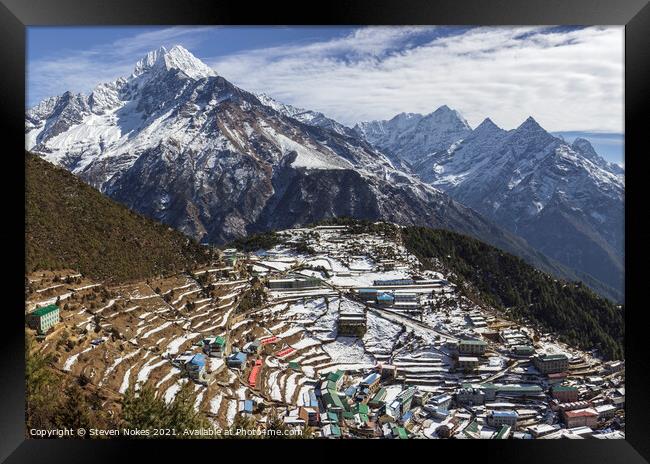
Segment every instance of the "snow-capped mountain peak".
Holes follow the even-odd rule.
[[[398,162],[404,160],[411,164],[416,163],[436,152],[445,151],[453,144],[469,135],[472,131],[466,120],[456,111],[446,105],[442,105],[434,111],[426,115],[415,113],[401,113],[389,120],[362,122],[355,126],[355,131],[366,139],[376,147],[384,151],[392,157],[393,161]]]
[[[140,60],[136,64],[133,75],[135,77],[140,76],[150,71],[163,70],[168,71],[172,69],[178,69],[192,79],[199,79],[209,77],[216,77],[217,73],[186,49],[178,44],[168,50],[163,46],[156,50],[150,51]]]
[[[437,129],[454,130],[471,130],[470,126],[460,113],[457,111],[452,109],[446,105],[442,105],[433,112],[425,116],[419,124],[433,124]]]

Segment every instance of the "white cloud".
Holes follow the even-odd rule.
[[[396,50],[396,45],[413,35],[423,33],[423,28],[361,28],[350,36],[325,42],[252,50],[208,61],[218,72],[247,90],[265,92],[288,103],[321,111],[342,122],[352,124],[361,120],[390,118],[401,111],[427,113],[444,104],[460,111],[474,127],[488,116],[504,128],[516,127],[531,114],[548,130],[582,130],[623,132],[623,27],[593,27],[567,32],[550,33],[543,28],[489,27],[472,29],[462,34],[437,38],[417,46]]]

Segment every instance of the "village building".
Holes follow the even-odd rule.
[[[260,340],[255,340],[245,344],[242,348],[242,352],[243,351],[249,354],[259,354],[261,349],[261,344]]]
[[[567,371],[569,362],[568,357],[564,354],[541,354],[533,358],[533,363],[538,370],[543,374],[556,373]]]
[[[365,313],[349,312],[340,312],[337,322],[337,330],[339,335],[346,336],[351,336],[362,337],[366,330],[366,317]]]
[[[625,365],[624,361],[612,361],[605,363],[605,364],[604,368],[606,372],[611,374],[612,373],[618,372],[624,369]]]
[[[254,404],[253,400],[247,399],[249,400],[240,400],[239,403],[239,408],[238,408],[240,413],[246,415],[252,415],[253,413],[254,408]]]
[[[216,357],[221,358],[226,354],[226,346],[227,346],[225,338],[220,336],[214,337],[208,337],[202,340],[203,349],[204,353],[211,357]]]
[[[270,289],[279,290],[300,289],[317,288],[321,286],[322,282],[320,279],[311,277],[291,277],[293,278],[270,279],[268,281],[268,286]]]
[[[333,382],[334,385],[336,390],[340,389],[344,379],[344,372],[340,369],[333,372],[331,372],[327,375],[326,380],[329,382]]]
[[[413,279],[389,279],[385,280],[373,280],[373,286],[379,287],[388,286],[407,286],[412,285],[415,283]]]
[[[320,407],[319,406],[318,402],[314,389],[310,388],[309,390],[303,393],[303,397],[302,398],[303,404],[309,407],[316,408]]]
[[[482,389],[469,385],[467,385],[457,390],[455,395],[457,403],[463,405],[474,405],[483,404],[485,401],[485,393]]]
[[[508,410],[493,410],[488,413],[486,417],[487,424],[493,427],[500,427],[504,425],[507,425],[514,428],[518,419],[518,414],[516,411]]]
[[[622,387],[614,390],[611,395],[610,398],[612,402],[612,404],[616,405],[618,407],[623,407],[625,404],[625,389],[626,388]]]
[[[542,397],[544,392],[541,386],[534,384],[503,384],[499,385],[495,385],[495,396],[522,397]]]
[[[527,427],[527,431],[535,438],[539,438],[548,434],[556,432],[560,427],[556,423],[555,425],[540,423],[541,424],[536,424],[532,426]]]
[[[561,403],[574,402],[578,401],[578,388],[573,386],[561,385],[555,385],[551,387],[551,396],[556,399]]]
[[[616,406],[609,404],[605,404],[597,406],[593,409],[598,413],[598,418],[601,419],[607,419],[612,417],[615,415],[618,408]]]
[[[490,438],[493,439],[508,439],[512,435],[512,431],[513,427],[509,425],[502,425],[498,431]]]
[[[532,356],[535,352],[534,348],[532,346],[528,345],[515,345],[512,350],[513,354],[516,356]]]
[[[403,415],[411,409],[413,397],[415,393],[416,389],[415,387],[410,387],[406,389],[401,391],[396,397],[386,408],[386,414],[397,420],[401,419]]]
[[[320,420],[320,415],[317,407],[300,406],[298,415],[308,426],[315,426],[319,424]]]
[[[458,369],[465,371],[469,371],[476,370],[479,364],[479,358],[475,357],[460,356],[458,359],[457,364]]]
[[[482,355],[486,352],[487,342],[482,340],[470,339],[462,340],[458,343],[458,350],[460,354],[473,354]]]
[[[391,305],[396,301],[394,296],[392,294],[388,293],[382,293],[384,292],[377,294],[376,298],[376,302],[381,305]]]
[[[381,377],[379,373],[373,372],[367,376],[360,382],[359,386],[356,390],[354,395],[356,400],[366,404],[370,399],[380,387],[380,381]]]
[[[58,306],[54,304],[53,304],[37,309],[27,315],[28,326],[36,331],[41,335],[45,334],[50,329],[60,322],[60,310]]]
[[[207,383],[206,358],[204,354],[198,353],[193,356],[186,364],[185,367],[189,377],[193,380],[200,383]]]
[[[246,352],[240,351],[233,354],[227,358],[226,363],[228,367],[235,368],[241,368],[245,365],[247,357]]]
[[[387,395],[387,391],[384,387],[380,387],[374,395],[368,402],[368,406],[374,409],[382,409],[385,405],[385,399]]]
[[[453,399],[452,395],[448,394],[442,394],[433,397],[427,402],[436,408],[445,410],[449,409]]]
[[[564,420],[568,428],[580,427],[584,426],[592,428],[596,426],[598,421],[598,414],[596,410],[592,408],[585,408],[579,409],[565,411],[563,413]]]
[[[359,297],[367,301],[372,300],[376,300],[379,290],[375,289],[362,288],[357,290],[356,291]]]
[[[418,303],[419,301],[419,297],[417,293],[412,293],[394,292],[394,297],[395,303]]]

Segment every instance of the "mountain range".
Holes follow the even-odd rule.
[[[502,227],[523,238],[531,245],[548,256],[584,274],[589,274],[622,292],[624,275],[624,172],[618,165],[604,161],[586,139],[578,138],[571,145],[545,131],[531,116],[514,130],[501,129],[488,118],[472,130],[459,113],[444,106],[428,115],[400,114],[388,121],[373,121],[358,124],[354,129],[390,157],[406,164],[406,168],[426,182],[440,189]]]
[[[513,131],[503,131],[487,120],[473,131],[459,113],[444,106],[429,115],[401,114],[388,121],[365,122],[351,129],[320,113],[283,104],[265,95],[248,92],[232,84],[180,46],[152,51],[136,63],[132,75],[99,85],[88,95],[68,93],[45,100],[26,112],[26,148],[54,164],[62,166],[113,199],[142,214],[169,225],[202,242],[220,244],[251,233],[310,223],[329,217],[344,216],[449,229],[473,236],[519,256],[541,269],[566,278],[581,278],[594,287],[603,282],[618,291],[622,286],[622,235],[623,176],[579,139],[571,146],[545,132],[532,118]]]

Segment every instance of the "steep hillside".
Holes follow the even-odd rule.
[[[56,167],[34,155],[25,153],[26,171],[26,271],[30,272],[40,269],[75,269],[92,278],[104,279],[116,282],[145,277],[181,270],[208,259],[209,251],[178,232],[135,213],[109,199],[64,169]]]
[[[607,358],[623,358],[624,316],[624,307],[620,308],[607,300],[599,297],[581,283],[558,280],[534,268],[518,258],[477,240],[447,230],[434,230],[422,227],[407,227],[402,230],[404,245],[426,265],[433,267],[441,266],[455,275],[456,282],[460,283],[468,293],[489,304],[508,312],[513,318],[524,318],[543,329],[556,333],[561,340],[586,350],[596,348]]]

